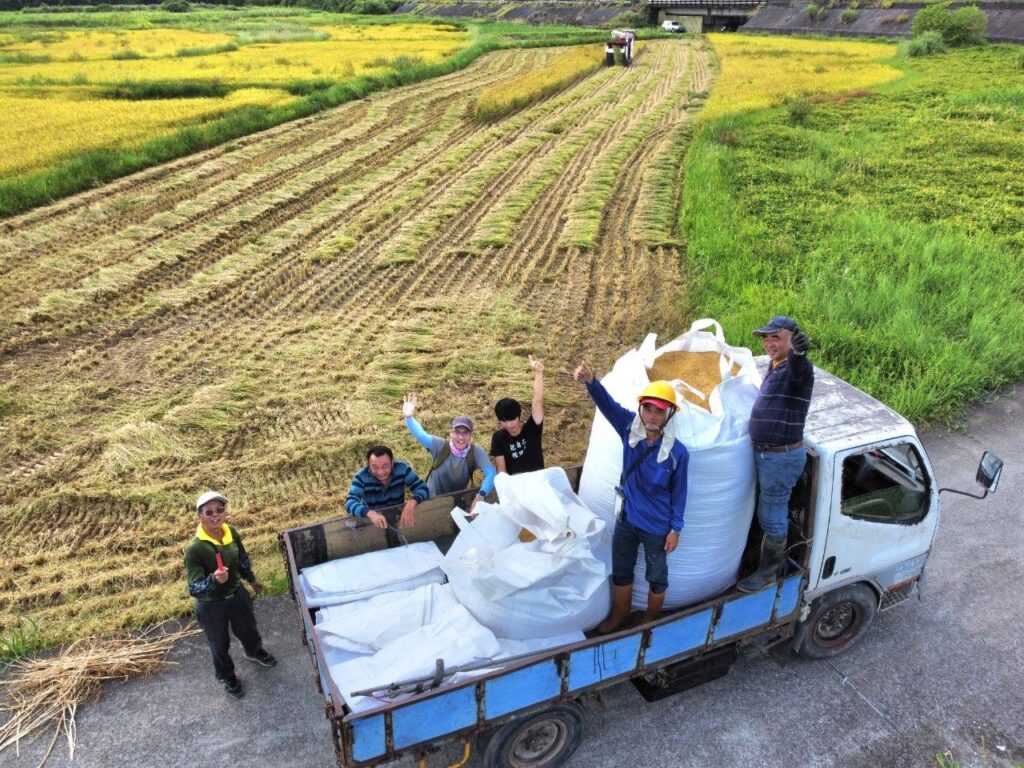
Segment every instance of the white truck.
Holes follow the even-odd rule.
[[[305,567],[386,548],[386,533],[361,519],[339,518],[282,532],[280,542],[306,645],[310,650],[340,766],[370,766],[411,755],[421,759],[450,742],[462,742],[466,760],[474,747],[481,749],[487,768],[554,768],[569,758],[583,736],[587,695],[628,679],[651,701],[725,675],[743,645],[788,642],[799,655],[816,660],[841,653],[863,637],[878,612],[889,610],[919,591],[940,518],[939,495],[940,487],[916,431],[904,417],[848,383],[818,368],[805,433],[808,456],[805,470],[791,497],[786,570],[775,583],[751,595],[731,589],[712,599],[666,613],[655,621],[523,657],[486,661],[487,674],[452,683],[454,670],[438,658],[434,674],[419,680],[397,680],[385,689],[375,689],[380,706],[354,712],[344,702],[315,625],[315,611],[301,585],[300,572]],[[417,510],[417,525],[408,531],[408,541],[434,541],[445,550],[457,533],[450,512],[456,505],[469,509],[474,489],[426,500]],[[975,477],[984,490],[978,499],[997,489],[1003,461],[985,451]],[[756,566],[758,530],[750,531],[749,570]],[[574,486],[578,486],[580,466],[565,470]]]

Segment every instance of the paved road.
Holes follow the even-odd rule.
[[[964,432],[930,431],[923,436],[941,484],[970,488],[981,451],[989,447],[1008,461],[998,495],[982,502],[945,494],[942,524],[930,563],[925,596],[880,615],[861,645],[832,661],[804,662],[781,648],[741,658],[728,676],[654,704],[646,704],[630,684],[619,685],[604,693],[604,708],[592,712],[583,742],[569,764],[574,768],[653,766],[748,768],[791,766],[842,768],[922,768],[935,765],[935,754],[948,751],[963,768],[1024,765],[1024,665],[1022,531],[1024,387],[1019,387],[972,411]],[[268,671],[239,660],[248,695],[241,701],[230,700],[209,680],[209,659],[201,637],[184,640],[171,654],[178,665],[149,678],[109,686],[101,701],[83,708],[78,716],[78,746],[74,761],[68,761],[66,746],[59,744],[47,765],[53,768],[193,768],[197,766],[264,766],[268,768],[330,768],[334,760],[328,726],[315,691],[309,659],[300,641],[294,606],[286,597],[258,602],[256,611],[268,645],[282,663]],[[0,754],[0,765],[35,767],[47,747],[48,738],[24,744],[19,758],[11,750]]]

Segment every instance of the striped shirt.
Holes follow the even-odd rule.
[[[414,498],[420,503],[430,496],[427,486],[406,462],[396,460],[393,464],[393,468],[386,487],[371,473],[368,467],[362,467],[353,478],[346,502],[346,509],[352,515],[365,517],[369,509],[379,511],[387,507],[402,505],[405,501],[405,491],[407,487]]]
[[[751,412],[749,431],[752,442],[775,446],[790,445],[803,439],[804,426],[810,403],[814,380],[814,369],[807,357],[791,351],[787,360],[770,367],[763,380],[758,397]]]

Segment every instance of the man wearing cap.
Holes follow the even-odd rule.
[[[622,472],[617,490],[622,501],[613,536],[612,610],[607,619],[598,626],[598,633],[603,634],[619,629],[631,617],[634,573],[640,543],[644,546],[646,579],[649,585],[647,607],[642,620],[644,624],[654,620],[660,615],[668,585],[667,555],[676,549],[683,524],[687,493],[688,450],[682,443],[665,434],[665,428],[677,408],[676,393],[668,382],[657,381],[647,385],[638,399],[639,407],[636,412],[623,407],[613,399],[586,363],[582,362],[574,373],[574,379],[585,383],[588,392],[598,409],[620,436],[623,444]]]
[[[273,667],[277,660],[263,648],[261,636],[258,631],[250,597],[242,583],[243,579],[251,584],[254,593],[259,594],[264,586],[255,577],[248,554],[236,529],[225,522],[227,499],[219,493],[209,491],[200,495],[195,504],[199,520],[195,534],[185,547],[185,568],[189,594],[195,599],[196,617],[205,634],[211,651],[216,679],[223,683],[226,693],[238,699],[244,695],[229,652],[230,639],[229,628],[243,645],[244,657],[264,667]]]
[[[366,454],[366,465],[358,471],[352,481],[346,501],[346,509],[351,515],[365,517],[378,528],[387,530],[387,539],[389,546],[397,546],[398,538],[392,530],[396,522],[401,529],[415,525],[414,515],[417,504],[429,498],[428,487],[406,462],[395,460],[391,449],[383,444],[369,448]],[[401,504],[400,515],[389,511],[390,519],[380,510],[397,508]],[[410,492],[411,498],[405,499],[406,490]]]
[[[749,427],[759,485],[758,517],[763,533],[758,571],[739,581],[736,588],[745,592],[756,592],[773,583],[784,565],[788,528],[788,507],[790,495],[806,464],[806,450],[803,444],[803,431],[813,389],[814,375],[813,366],[806,356],[810,344],[807,334],[803,333],[792,318],[780,315],[774,317],[764,326],[753,331],[753,335],[761,338],[770,362],[751,413]]]
[[[467,416],[457,416],[452,421],[448,439],[428,434],[415,417],[418,399],[414,393],[406,394],[403,406],[403,415],[406,426],[415,439],[432,455],[432,465],[426,481],[431,496],[463,490],[471,485],[475,470],[479,469],[482,474],[482,483],[473,501],[472,506],[490,493],[493,487],[496,470],[484,450],[473,442],[473,421]]]
[[[529,362],[534,375],[533,394],[530,417],[526,421],[521,420],[522,408],[519,402],[512,398],[503,398],[496,403],[494,411],[501,428],[493,432],[490,453],[498,472],[504,472],[511,475],[544,469],[542,435],[544,415],[543,404],[543,362],[530,356]]]

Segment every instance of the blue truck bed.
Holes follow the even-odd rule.
[[[356,713],[350,712],[323,665],[324,649],[314,628],[314,618],[297,579],[301,568],[386,547],[384,532],[353,518],[337,518],[285,531],[280,536],[280,544],[301,623],[303,639],[310,652],[332,730],[338,762],[340,766],[369,766],[391,761],[408,754],[423,755],[444,742],[459,740],[478,743],[527,716],[558,704],[574,702],[583,695],[625,680],[633,680],[646,696],[684,669],[698,682],[725,672],[735,655],[735,648],[755,638],[785,638],[792,635],[805,579],[803,571],[791,562],[791,572],[773,588],[749,595],[732,590],[712,600],[661,616],[658,621],[552,649],[458,684],[443,684],[405,699]],[[456,505],[468,508],[473,490],[432,498],[417,508],[417,526],[408,532],[410,541],[434,540],[445,551],[457,533],[448,513]],[[701,678],[701,661],[721,671]],[[575,488],[578,484],[579,466],[566,470]],[[557,765],[560,761],[534,764]]]

